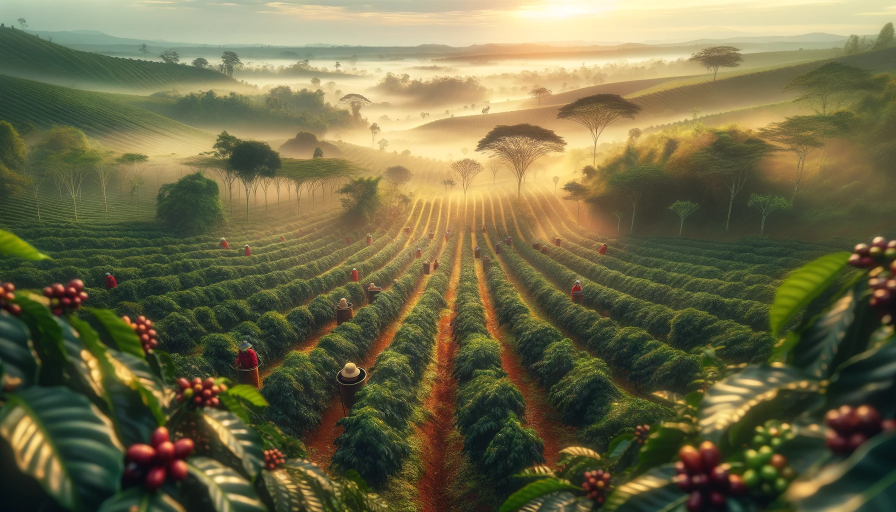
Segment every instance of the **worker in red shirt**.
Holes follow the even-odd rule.
[[[571,294],[571,298],[575,298],[572,296],[577,292],[582,292],[582,287],[579,280],[576,280],[573,287],[572,286]]]
[[[607,252],[608,247],[607,244],[603,244],[598,251],[600,255],[605,255]]]
[[[229,245],[225,238],[222,237],[220,240],[220,247],[224,249],[229,249]]]
[[[347,235],[345,238],[345,240],[347,245],[350,245],[351,241],[350,243],[350,239]]]
[[[252,345],[248,341],[244,341],[239,347],[239,351],[238,356],[234,365],[238,372],[239,378],[239,382],[252,385],[257,388],[259,387],[258,360],[256,352],[252,349]]]
[[[118,285],[116,280],[114,276],[112,276],[109,272],[105,273],[105,283],[107,287],[107,289],[112,289],[117,287]]]
[[[244,249],[244,253],[246,257],[251,256],[251,250],[249,245],[245,245]]]
[[[359,282],[359,274],[355,267],[353,268],[351,272],[350,278],[352,282]]]
[[[433,262],[433,270],[434,272],[437,268],[438,270],[439,263],[437,259],[436,258]]]
[[[285,242],[286,241],[284,236],[282,234],[280,238],[281,240],[281,242]]]

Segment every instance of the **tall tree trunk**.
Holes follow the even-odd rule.
[[[766,219],[767,215],[763,215],[761,224],[760,237],[761,239],[764,235],[764,226]]]
[[[682,217],[681,220],[679,236],[680,238],[682,235],[683,229],[684,217]]]
[[[249,194],[249,188],[247,184],[246,187],[246,206],[247,220],[247,224],[249,220],[249,199],[250,201]]]
[[[637,204],[633,203],[633,211],[630,229],[630,233],[633,233],[633,227],[635,219],[636,211],[636,205]]]
[[[35,190],[35,201],[37,212],[38,219],[40,222],[41,218],[39,204],[38,190]]]
[[[733,189],[730,198],[729,206],[727,215],[726,224],[726,232],[728,231],[730,223],[730,219],[732,211],[733,205],[733,203],[735,196]]]
[[[76,197],[77,199],[77,194],[72,194],[73,201],[74,215],[75,221],[79,220],[78,219],[77,208],[77,202]]]

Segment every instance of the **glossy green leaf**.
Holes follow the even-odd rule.
[[[23,323],[4,311],[0,311],[0,360],[3,370],[0,374],[0,383],[5,386],[21,389],[35,384],[39,377],[39,359],[27,328]]]
[[[513,512],[519,510],[529,502],[547,495],[564,491],[572,491],[583,492],[580,487],[572,485],[569,481],[556,478],[546,478],[528,484],[511,495],[499,508],[499,512]]]
[[[827,394],[829,409],[842,405],[869,404],[877,407],[883,417],[893,417],[896,412],[896,402],[893,398],[896,394],[896,344],[889,343],[876,350],[870,350],[854,357],[842,365],[839,370],[831,379]]]
[[[686,439],[695,433],[695,427],[689,423],[677,422],[664,422],[657,428],[652,429],[650,435],[638,453],[638,461],[633,470],[633,475],[641,474],[655,467],[672,460]]]
[[[184,508],[170,496],[162,492],[149,492],[144,486],[138,486],[117,494],[108,499],[103,503],[98,512],[187,512]]]
[[[118,351],[129,354],[142,360],[145,356],[140,339],[131,327],[112,311],[108,310],[93,308],[86,308],[94,316],[103,327],[113,342]]]
[[[18,294],[14,302],[22,307],[22,313],[20,318],[29,328],[35,350],[41,363],[41,385],[57,385],[62,383],[64,370],[68,359],[68,355],[64,346],[62,330],[58,321],[43,304]]]
[[[227,411],[210,408],[203,408],[201,416],[203,421],[213,435],[216,445],[228,451],[235,457],[239,459],[245,472],[250,478],[254,478],[264,465],[262,441],[257,432],[246,424],[235,415]]]
[[[259,499],[251,483],[232,469],[213,459],[202,457],[192,457],[187,461],[190,475],[195,483],[203,487],[213,509],[217,512],[249,512],[263,511],[267,509]]]
[[[896,501],[896,467],[893,463],[896,458],[896,433],[892,432],[876,436],[865,443],[845,461],[827,466],[815,477],[807,480],[798,480],[791,484],[786,496],[798,511],[835,512],[859,511],[866,512],[892,510]]]
[[[846,266],[850,253],[846,252],[839,252],[832,254],[826,255],[813,261],[791,274],[779,287],[769,311],[769,316],[771,332],[775,335],[791,321],[801,311],[830,286],[834,283],[840,273]]]
[[[366,482],[356,470],[352,469],[346,471],[342,476],[344,479],[354,483],[358,488],[360,490],[364,492],[368,491],[368,486]]]
[[[818,381],[808,378],[799,370],[779,364],[772,365],[751,365],[717,383],[706,392],[699,413],[700,437],[713,442],[724,449],[728,442],[739,444],[745,434],[749,434],[754,427],[769,417],[774,417],[794,407],[804,399],[813,399],[820,386]]]
[[[575,447],[570,447],[560,450],[560,455],[566,455],[576,457],[584,457],[591,458],[597,460],[601,460],[600,454],[593,450],[584,447],[580,447],[574,446]]]
[[[689,496],[682,492],[672,480],[675,474],[674,464],[667,464],[656,468],[647,473],[616,488],[609,496],[601,512],[668,512],[684,503]]]
[[[610,443],[607,450],[607,457],[611,464],[618,460],[632,445],[632,443],[636,443],[635,435],[631,433],[624,433],[615,437]]]
[[[827,311],[801,333],[799,342],[794,348],[793,366],[803,369],[807,373],[819,379],[827,378],[833,371],[833,362],[838,350],[840,342],[845,338],[850,326],[855,319],[856,307],[858,303],[857,290],[847,294],[836,302],[831,309]]]
[[[6,404],[0,411],[0,434],[11,447],[19,469],[37,480],[48,494],[67,510],[96,510],[102,502],[118,491],[124,467],[124,450],[115,437],[112,425],[87,398],[64,387],[32,387],[7,396]]]
[[[51,259],[50,257],[40,252],[35,248],[23,240],[8,231],[0,230],[0,256],[5,257],[14,257],[29,260],[40,260]]]
[[[175,365],[171,355],[167,352],[159,350],[153,350],[152,354],[148,354],[146,358],[155,375],[159,377],[168,385],[173,385],[177,378]]]
[[[326,510],[325,504],[330,497],[334,495],[335,490],[332,480],[317,466],[310,462],[300,459],[290,459],[281,467],[295,477],[301,494],[303,504],[309,512],[322,512]]]
[[[266,407],[269,405],[265,398],[261,394],[258,389],[252,386],[244,384],[239,384],[228,389],[226,393],[243,399],[247,401],[255,407]]]
[[[274,504],[274,510],[277,512],[290,512],[298,510],[302,510],[303,505],[302,496],[297,479],[293,475],[283,469],[272,471],[263,470],[261,474],[264,484]]]
[[[289,458],[304,458],[306,454],[306,448],[301,440],[285,435],[271,423],[266,423],[262,424],[255,424],[251,426],[258,432],[264,443],[264,448],[267,449],[274,447],[279,449]]]
[[[554,471],[549,466],[541,465],[537,465],[526,469],[515,475],[515,478],[527,482],[555,476]]]
[[[252,422],[248,411],[238,399],[226,393],[219,393],[218,397],[222,405],[229,411],[235,415],[246,424],[250,424]]]
[[[542,497],[531,501],[518,510],[521,512],[589,512],[593,510],[591,501],[586,498],[576,496],[568,492],[561,492],[554,494]]]

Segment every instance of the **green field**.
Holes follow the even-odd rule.
[[[5,28],[0,31],[0,73],[69,87],[94,90],[113,91],[125,89],[136,92],[152,92],[175,89],[189,91],[210,88],[232,89],[239,87],[238,82],[216,71],[196,68],[188,65],[169,65],[159,62],[110,57],[98,54],[73,50],[15,29]]]

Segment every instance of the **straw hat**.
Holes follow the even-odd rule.
[[[249,247],[248,243],[246,246],[245,244],[245,248],[249,248]]]
[[[368,288],[374,288],[377,286],[372,282],[370,283]]]
[[[251,348],[252,348],[252,346],[248,341],[244,341],[239,347],[240,352],[241,351],[245,351]]]
[[[112,275],[108,272],[106,272],[105,275],[105,276],[109,277],[107,276],[111,276]]]
[[[222,241],[225,241],[225,238],[223,237],[222,236],[220,240]]]
[[[354,363],[348,362],[341,371],[340,374],[343,378],[350,379],[359,376],[360,371]]]
[[[575,284],[580,284],[580,282],[581,281],[577,280],[576,279]]]
[[[346,298],[341,298],[341,299],[338,306],[344,309],[348,307],[348,304]]]

